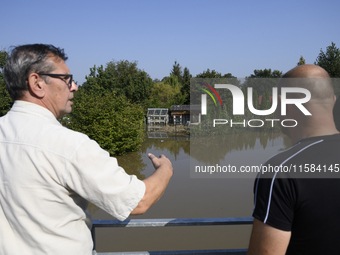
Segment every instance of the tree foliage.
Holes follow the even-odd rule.
[[[234,76],[230,73],[227,73],[223,75],[221,73],[214,70],[210,71],[210,69],[208,69],[199,74],[197,74],[195,78],[214,79],[219,79],[223,78],[225,83],[232,84],[238,86],[240,85],[240,81]],[[214,83],[214,80],[212,80],[212,83]]]
[[[123,95],[134,103],[146,103],[150,96],[153,84],[152,80],[146,72],[141,70],[137,66],[137,62],[130,62],[126,60],[122,60],[117,62],[113,61],[107,63],[105,70],[103,66],[90,68],[90,74],[86,77],[86,81],[83,87],[87,90],[91,89],[99,92],[106,91],[115,91],[117,96]]]
[[[149,105],[150,107],[157,108],[166,108],[170,109],[172,105],[180,105],[185,103],[186,98],[184,94],[182,94],[181,90],[182,86],[179,82],[177,76],[170,74],[170,76],[162,82],[154,83],[151,94],[151,99]]]
[[[3,68],[6,62],[8,55],[9,54],[5,51],[1,50],[0,53],[0,117],[6,114],[10,109],[13,103],[7,90],[5,84],[3,72]]]
[[[305,60],[302,55],[301,56],[298,63],[297,62],[297,66],[304,65],[306,64]]]
[[[319,54],[316,60],[315,64],[325,69],[332,78],[340,78],[340,52],[339,47],[338,49],[333,41],[331,45],[326,48],[326,52],[325,52],[321,49]],[[333,79],[333,83],[335,91],[335,94],[337,98],[333,111],[334,120],[336,125],[337,129],[340,130],[340,99],[339,101],[340,95],[340,87],[339,80],[337,79]]]
[[[260,69],[256,69],[254,70],[254,74],[251,74],[250,78],[278,78],[282,77],[282,72],[277,70],[272,71],[270,68],[268,69],[263,69],[265,70]]]
[[[170,72],[170,75],[163,77],[162,81],[154,81],[154,85],[151,94],[149,105],[149,107],[155,107],[168,108],[170,109],[172,105],[190,104],[190,80],[192,77],[187,67],[184,68],[184,72],[180,64],[176,61],[175,61]]]
[[[336,47],[334,42],[332,42],[331,45],[326,48],[326,52],[325,52],[321,49],[319,54],[316,60],[315,64],[325,69],[329,74],[332,78],[340,78],[340,52],[339,48]]]
[[[272,71],[271,69],[265,69],[263,70],[259,69],[255,69],[253,74],[252,74],[248,77],[246,77],[244,84],[245,87],[252,87],[254,91],[255,90],[256,90],[259,96],[265,94],[267,89],[269,92],[271,96],[272,88],[273,86],[274,88],[277,84],[278,78],[282,77],[282,72],[277,70]]]
[[[188,68],[186,67],[185,66],[183,73],[182,80],[182,84],[181,93],[185,96],[185,100],[184,104],[190,104],[190,80],[192,77]]]
[[[228,75],[230,74],[225,74],[223,77],[222,74],[221,73],[214,70],[209,71],[211,70],[208,68],[207,70],[203,71],[203,72],[196,75],[196,78],[224,78],[224,76]]]
[[[173,75],[177,77],[178,78],[178,82],[182,84],[182,79],[183,75],[182,72],[182,68],[178,62],[176,61],[175,61],[171,71],[170,74],[171,75]]]
[[[89,91],[81,86],[75,95],[73,109],[72,113],[63,119],[62,123],[66,126],[72,129],[86,134],[92,139],[98,142],[98,144],[112,155],[121,155],[128,152],[137,150],[143,141],[143,125],[144,112],[141,106],[128,101],[124,95],[116,95],[116,93],[110,90],[100,93],[93,91]]]
[[[128,152],[137,150],[143,141],[143,126],[144,112],[143,108],[146,108],[149,100],[153,83],[151,79],[147,73],[137,68],[137,62],[130,62],[125,60],[116,62],[112,61],[106,64],[105,70],[103,66],[90,68],[90,74],[86,77],[86,81],[75,94],[73,111],[68,117],[63,120],[63,124],[74,130],[82,132],[86,134],[92,139],[96,140],[102,148],[108,151],[112,155],[121,155]]]
[[[185,96],[184,97],[184,102],[183,100],[182,104],[190,104],[190,80],[192,77],[188,68],[186,66],[182,72],[182,68],[180,65],[177,61],[175,61],[171,71],[169,77],[165,77],[165,79],[163,79],[163,81],[168,79],[172,76],[176,76],[181,86],[181,91],[180,89],[181,95]]]

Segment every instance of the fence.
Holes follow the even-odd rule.
[[[94,254],[103,255],[125,255],[148,254],[154,255],[177,254],[216,254],[241,255],[246,254],[247,250],[245,249],[236,249],[214,250],[195,250],[173,251],[154,251],[146,252],[148,251],[140,252],[120,252],[98,253],[95,252],[96,247],[95,232],[95,228],[117,227],[160,227],[183,226],[199,226],[234,225],[248,225],[253,223],[253,217],[238,217],[236,218],[199,218],[177,219],[135,219],[122,221],[114,220],[93,220],[92,236],[94,244]]]

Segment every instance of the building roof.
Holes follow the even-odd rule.
[[[171,107],[171,111],[200,111],[201,109],[201,105],[172,105]]]

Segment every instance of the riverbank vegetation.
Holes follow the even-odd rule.
[[[60,120],[63,125],[86,134],[97,142],[112,155],[120,155],[130,151],[134,151],[139,148],[143,140],[143,122],[148,108],[166,108],[170,109],[171,105],[190,104],[190,78],[224,78],[229,83],[239,86],[242,90],[246,100],[247,87],[253,87],[253,105],[259,105],[258,101],[261,95],[261,102],[260,109],[270,109],[271,85],[255,84],[261,78],[279,78],[283,75],[280,70],[264,69],[255,69],[253,74],[250,74],[242,85],[231,73],[222,74],[215,70],[207,69],[193,77],[188,67],[182,68],[179,63],[175,60],[169,75],[160,80],[156,79],[152,80],[147,72],[138,68],[137,63],[126,60],[111,61],[105,65],[91,67],[84,84],[79,84],[79,90],[75,95],[72,113]],[[223,101],[223,107],[208,107],[209,118],[202,119],[202,124],[190,130],[191,134],[202,135],[212,130],[205,129],[215,116],[227,119],[233,118],[234,122],[241,122],[245,119],[260,119],[264,121],[264,129],[269,128],[271,123],[258,116],[256,116],[247,110],[242,118],[232,115],[232,97],[230,91],[226,90],[220,95]],[[340,78],[340,51],[333,42],[325,51],[321,50],[314,63],[326,69],[333,78]],[[8,54],[5,50],[0,50],[0,117],[6,114],[12,106],[12,102],[6,89],[2,70]],[[221,135],[227,132],[236,132],[238,129],[226,129],[224,124],[213,131]],[[301,55],[297,65],[306,64],[304,59]],[[340,95],[340,86],[336,86],[336,94]],[[340,120],[336,120],[338,128],[340,126]],[[340,115],[340,111],[335,114]]]

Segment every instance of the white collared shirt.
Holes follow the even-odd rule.
[[[73,254],[91,254],[93,245],[86,212],[88,201],[98,206],[120,220],[125,220],[145,194],[145,184],[134,176],[128,175],[117,163],[116,159],[112,157],[95,142],[82,133],[76,132],[63,127],[49,110],[35,104],[23,101],[16,101],[6,116],[0,117],[0,254]]]

